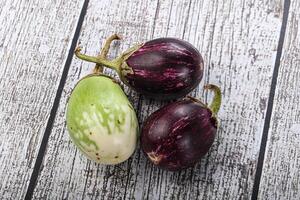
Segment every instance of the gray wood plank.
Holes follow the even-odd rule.
[[[206,82],[211,82],[223,86],[224,102],[220,113],[221,125],[218,138],[210,154],[196,167],[176,174],[164,172],[152,167],[148,177],[152,180],[146,185],[150,186],[149,199],[249,199],[251,195],[255,170],[266,109],[267,100],[274,62],[282,14],[280,1],[275,4],[267,4],[267,2],[254,2],[250,5],[246,2],[221,2],[205,2],[191,5],[190,18],[184,33],[184,38],[197,46],[200,51],[204,53],[204,57],[207,62]],[[147,110],[143,116],[147,118],[147,113],[155,110],[160,105],[152,104],[150,106],[146,106],[142,108]],[[197,20],[201,7],[206,14]],[[202,96],[200,87],[194,96]],[[174,36],[181,37],[177,30]],[[144,167],[149,172],[149,166]],[[202,25],[201,20],[207,22]],[[268,9],[270,14],[265,13]],[[265,17],[265,21],[260,20]]]
[[[63,93],[52,133],[49,139],[49,146],[43,163],[43,167],[33,198],[63,199],[61,198],[78,199],[84,198],[89,199],[110,199],[114,198],[119,199],[123,197],[125,192],[124,187],[126,180],[127,172],[128,162],[117,166],[101,166],[89,161],[82,155],[77,150],[71,141],[65,128],[65,112],[67,99],[76,83],[79,79],[92,71],[94,65],[74,58],[69,73]],[[95,0],[89,2],[88,9],[81,33],[80,41],[83,51],[87,50],[89,54],[98,54],[104,39],[111,34],[116,33],[123,35],[124,39],[112,46],[110,57],[114,57],[133,45],[135,43],[147,40],[152,36],[154,20],[157,6],[157,1],[150,0],[140,1],[122,1],[108,0],[100,2]],[[130,91],[126,87],[126,92],[129,96],[135,108],[137,109],[139,95],[134,92]],[[105,73],[116,75],[107,69]]]
[[[55,1],[11,0],[1,1],[0,8],[0,118],[0,195],[1,199],[19,199],[24,198],[40,144],[42,139],[64,65],[83,1],[67,1],[59,0]]]
[[[211,94],[206,94],[201,90],[204,83],[214,83],[220,85],[223,91],[224,101],[219,117],[221,121],[221,127],[215,142],[209,154],[195,168],[173,173],[164,171],[152,166],[138,148],[133,157],[122,164],[115,166],[102,166],[86,160],[84,156],[80,154],[71,142],[68,136],[65,125],[65,112],[67,99],[77,81],[93,69],[93,65],[74,58],[64,90],[44,161],[34,195],[35,198],[59,199],[63,198],[78,199],[218,199],[249,199],[251,195],[266,109],[282,18],[281,1],[272,2],[255,0],[250,3],[246,0],[234,1],[221,1],[171,0],[159,1],[147,0],[142,2],[138,1],[119,1],[107,0],[100,3],[95,0],[91,0],[80,38],[81,44],[89,54],[95,54],[100,50],[101,41],[111,33],[120,33],[124,36],[124,40],[116,44],[111,51],[111,57],[115,56],[136,42],[145,41],[154,37],[170,36],[182,38],[189,41],[197,47],[202,53],[205,60],[205,78],[199,87],[191,95],[207,100],[211,100]],[[162,102],[146,99],[125,87],[125,91],[133,102],[141,124],[148,115],[167,102]],[[115,75],[109,69],[107,73]]]
[[[299,48],[300,44],[300,9],[299,11],[300,1],[295,0],[291,2],[287,27],[279,71],[278,79],[273,106],[273,110],[266,149],[259,193],[259,199],[270,199],[274,200],[281,199],[297,200],[300,199],[300,147],[299,143],[300,139],[300,107],[299,103],[300,95],[300,52]]]

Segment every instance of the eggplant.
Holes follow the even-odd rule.
[[[77,47],[75,53],[78,58],[103,65],[112,69],[116,70],[120,78],[125,84],[139,93],[155,99],[173,99],[185,96],[196,87],[197,87],[202,78],[204,66],[203,59],[199,51],[188,42],[174,38],[158,38],[133,47],[129,49],[114,60],[109,60],[85,55],[80,53],[81,49]]]
[[[138,123],[135,111],[118,83],[112,78],[103,74],[102,73],[102,68],[100,65],[96,65],[93,73],[83,78],[77,83],[70,96],[67,107],[66,118],[68,131],[72,141],[86,157],[98,163],[107,164],[117,164],[126,160],[131,156],[135,149],[138,135]],[[107,42],[99,57],[105,57],[107,53],[110,44],[113,39],[117,39],[116,37],[112,37]]]
[[[194,166],[209,150],[214,141],[218,126],[217,113],[221,104],[221,91],[216,85],[208,85],[204,88],[213,90],[215,94],[212,104],[209,107],[197,99],[190,97],[169,104],[161,108],[149,116],[144,123],[141,134],[141,147],[148,158],[153,164],[167,170],[174,171],[183,169]]]

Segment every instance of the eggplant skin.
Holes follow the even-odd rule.
[[[175,99],[184,96],[190,92],[196,87],[197,87],[202,78],[204,66],[202,57],[198,50],[189,43],[185,41],[173,38],[161,38],[153,40],[147,42],[126,59],[126,64],[132,69],[132,73],[125,74],[124,77],[129,86],[136,90],[138,92],[157,99]]]
[[[118,164],[127,160],[133,153],[135,149],[138,135],[138,121],[134,109],[120,86],[111,78],[104,75],[89,75],[78,82],[71,94],[67,106],[66,119],[69,136],[78,149],[88,158],[98,163],[111,165]]]
[[[141,146],[144,152],[151,162],[162,168],[173,171],[184,169],[192,166],[202,158],[206,154],[213,143],[217,129],[217,121],[210,110],[202,104],[191,99],[185,99],[180,101],[174,102],[158,110],[152,114],[150,116],[145,122],[141,134]]]

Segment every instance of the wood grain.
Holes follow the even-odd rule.
[[[280,65],[277,86],[274,99],[273,110],[269,132],[261,180],[259,195],[260,199],[270,199],[274,200],[281,199],[297,200],[300,199],[300,147],[299,143],[300,139],[300,107],[299,103],[300,95],[300,38],[300,13],[299,9],[300,5],[300,1],[292,1],[290,8],[287,28],[284,43],[283,52]]]
[[[56,1],[18,0],[1,1],[0,8],[0,118],[0,195],[1,199],[20,199],[24,198],[42,137],[44,133],[47,122],[67,55],[71,40],[77,24],[77,20],[82,6],[83,1],[68,1],[58,0]]]
[[[192,2],[188,21],[184,32],[174,31],[171,36],[182,37],[196,45],[200,52],[204,53],[204,57],[207,62],[206,81],[223,86],[224,102],[219,116],[222,124],[217,140],[209,155],[195,168],[174,174],[161,171],[156,168],[150,169],[147,198],[153,199],[249,199],[251,194],[260,141],[266,108],[267,100],[274,62],[281,19],[280,4],[274,5],[268,5],[261,2],[254,2],[250,4],[243,2],[202,2]],[[156,104],[148,105],[141,109],[145,109],[144,118],[151,112],[156,109]],[[195,95],[200,97],[201,85]],[[269,8],[270,14],[264,13]],[[261,21],[262,16],[265,16],[265,21]],[[147,165],[145,171],[149,170]]]
[[[43,169],[39,178],[33,198],[64,199],[78,199],[82,198],[91,199],[122,199],[125,194],[124,186],[129,172],[127,169],[129,166],[127,162],[121,165],[115,166],[101,166],[89,161],[78,151],[70,140],[65,125],[65,112],[67,100],[74,86],[79,79],[92,71],[94,65],[74,58],[69,73],[62,96],[58,113],[49,142],[43,165]],[[110,52],[110,58],[114,57],[134,44],[151,38],[156,10],[157,5],[157,1],[148,0],[144,1],[123,1],[107,0],[100,3],[97,1],[90,1],[89,6],[80,36],[80,43],[84,50],[93,55],[98,54],[104,39],[111,34],[118,33],[125,38],[121,41],[114,44]],[[136,109],[138,106],[138,95],[133,92],[129,92],[127,87],[126,92],[130,95],[130,99],[133,103]],[[106,73],[112,74],[110,70],[106,70]]]
[[[75,199],[228,199],[249,199],[251,194],[268,98],[282,18],[282,5],[279,0],[274,2],[254,0],[250,2],[245,0],[235,1],[219,1],[173,0],[119,1],[107,0],[100,3],[95,0],[91,0],[80,38],[81,44],[89,54],[95,54],[100,50],[101,41],[111,33],[120,33],[124,36],[124,40],[114,46],[111,52],[112,58],[136,42],[145,41],[154,37],[171,36],[185,39],[195,45],[202,53],[206,62],[205,77],[198,89],[194,91],[191,95],[211,101],[211,94],[206,94],[201,90],[204,83],[213,83],[222,86],[224,101],[219,116],[221,124],[216,140],[209,154],[198,164],[194,168],[174,173],[163,171],[151,165],[138,148],[133,157],[122,164],[115,166],[102,166],[86,160],[84,156],[80,154],[69,139],[65,124],[65,112],[67,100],[73,87],[80,78],[92,71],[93,65],[74,59],[69,73],[60,104],[58,112],[50,138],[43,165],[35,191],[34,198],[60,199],[64,198]],[[148,115],[167,102],[160,102],[146,99],[125,87],[126,92],[133,103],[141,124]],[[114,74],[110,70],[105,73]]]

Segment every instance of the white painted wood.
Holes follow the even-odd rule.
[[[0,2],[0,117],[0,199],[20,199],[24,198],[40,144],[55,96],[69,48],[75,29],[83,1],[66,1],[60,0],[54,1],[38,0],[8,0]]]
[[[256,1],[251,3],[240,1],[225,2],[206,1],[202,2],[192,1],[189,20],[184,33],[177,31],[178,25],[173,27],[176,31],[168,33],[172,36],[182,37],[194,44],[203,53],[206,63],[205,82],[215,83],[222,86],[224,101],[219,116],[221,120],[221,127],[216,141],[209,155],[193,169],[188,170],[177,173],[167,173],[152,167],[149,171],[149,166],[145,165],[145,170],[149,179],[141,190],[145,191],[150,199],[249,199],[251,195],[265,114],[272,73],[281,23],[281,6],[280,2],[271,5],[266,2],[260,2]],[[143,119],[147,117],[147,113],[155,110],[159,106],[145,103],[141,110],[146,109]],[[201,85],[195,96],[201,96],[202,89]],[[132,195],[139,193],[132,189]],[[137,158],[136,163],[141,163]],[[143,181],[141,182],[136,185],[142,185]]]
[[[299,11],[300,2],[296,0],[291,1],[291,2],[287,28],[285,37],[283,50],[276,91],[274,101],[273,110],[267,144],[265,158],[261,180],[259,195],[259,199],[269,199],[275,200],[279,199],[300,200],[300,147],[299,143],[300,139],[300,107],[299,103],[300,97],[300,40],[300,9]]]
[[[43,169],[37,183],[33,198],[64,199],[62,198],[75,199],[79,199],[83,198],[90,199],[121,199],[125,193],[126,178],[129,171],[127,170],[128,162],[115,166],[102,166],[89,161],[75,148],[68,135],[65,124],[65,112],[67,100],[73,88],[78,80],[92,71],[94,65],[74,58],[72,62],[68,77],[63,92],[58,112],[50,138],[43,165]],[[123,36],[124,40],[114,43],[110,52],[110,57],[114,57],[134,44],[151,38],[156,10],[157,5],[157,1],[149,0],[141,1],[137,0],[131,1],[122,1],[108,0],[99,2],[95,0],[89,2],[88,9],[79,40],[83,50],[93,55],[98,54],[104,40],[108,36],[114,33],[118,33]],[[126,87],[126,93],[130,95],[130,99],[136,109],[139,103],[137,93],[129,91]],[[105,71],[110,73],[110,69]]]
[[[199,88],[191,94],[198,97],[212,97],[202,92],[203,83],[216,83],[222,87],[224,100],[219,117],[221,121],[221,127],[215,142],[208,156],[192,169],[174,173],[163,171],[151,165],[138,148],[134,156],[125,163],[115,166],[102,166],[86,160],[84,156],[79,153],[69,139],[65,124],[65,112],[67,99],[74,86],[79,79],[91,71],[94,65],[74,59],[69,73],[60,104],[58,112],[50,138],[43,165],[34,194],[34,198],[60,199],[64,198],[75,199],[178,199],[249,199],[251,195],[267,103],[270,87],[282,17],[281,2],[277,1],[272,2],[255,0],[251,2],[245,0],[235,1],[208,1],[171,0],[121,1],[109,0],[101,1],[91,0],[80,37],[81,44],[89,54],[95,54],[100,50],[101,41],[112,33],[120,33],[124,36],[124,40],[116,44],[111,51],[111,56],[115,56],[136,42],[143,41],[156,37],[169,36],[183,38],[196,46],[202,53],[205,60],[205,77]],[[149,114],[165,103],[146,99],[125,87],[125,91],[133,102],[140,121],[143,122]]]

